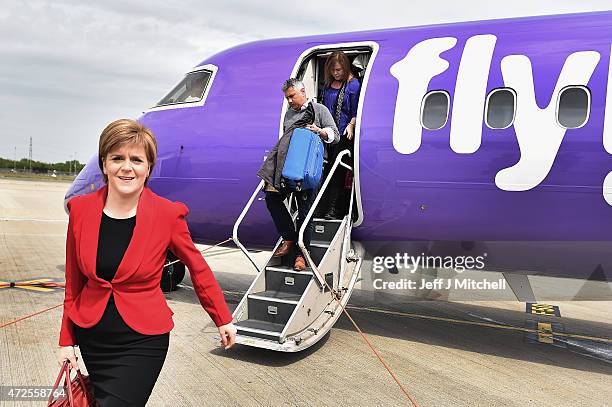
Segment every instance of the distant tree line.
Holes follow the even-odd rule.
[[[46,163],[32,160],[31,165],[32,172],[41,173],[47,173],[55,170],[59,173],[71,173],[69,172],[78,173],[86,164],[81,164],[78,160],[68,161],[61,163]],[[24,169],[29,172],[30,166],[29,159],[23,158],[15,164],[14,160],[6,159],[0,157],[0,168],[12,168],[16,167],[17,171],[23,171]]]

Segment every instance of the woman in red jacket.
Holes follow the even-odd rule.
[[[72,368],[78,368],[73,346],[78,345],[94,387],[95,397],[101,406],[145,406],[165,360],[169,343],[169,332],[174,327],[171,311],[160,288],[160,279],[168,248],[188,267],[198,299],[218,328],[226,350],[235,342],[236,329],[222,293],[209,267],[193,244],[185,219],[189,209],[182,203],[170,201],[155,194],[146,185],[156,160],[157,144],[152,132],[135,120],[122,119],[109,124],[101,134],[99,142],[99,164],[107,185],[95,192],[71,199],[67,204],[70,212],[66,244],[66,284],[63,316],[59,341],[59,363],[69,360]]]

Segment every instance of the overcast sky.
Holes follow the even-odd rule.
[[[73,0],[0,0],[0,157],[13,159],[16,146],[18,159],[28,156],[29,136],[33,138],[33,159],[47,162],[66,161],[75,157],[84,163],[96,153],[99,134],[106,124],[115,119],[125,117],[138,118],[143,110],[155,103],[181,79],[184,72],[212,54],[232,46],[253,40],[473,20],[612,9],[612,0],[516,0],[509,2],[474,0],[415,1],[355,0],[337,2],[310,0],[301,2],[207,1],[184,0],[173,2],[157,0],[141,1],[115,0],[81,1]],[[290,3],[293,10],[282,9]]]

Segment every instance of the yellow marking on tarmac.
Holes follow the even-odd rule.
[[[559,313],[558,307],[551,305],[547,304],[527,303],[527,312],[532,314],[539,315],[556,316],[560,316]]]
[[[50,292],[54,291],[54,289],[43,287],[29,286],[19,285],[15,285],[15,288],[19,288],[22,289],[35,291],[42,292]]]
[[[27,283],[35,283],[46,282],[53,281],[49,278],[44,278],[42,279],[38,279],[28,280],[20,281],[18,282],[24,284]]]
[[[35,284],[52,281],[52,279],[48,278],[44,278],[42,279],[27,280],[19,281],[15,281],[15,285],[17,286],[20,285]]]
[[[362,310],[379,313],[414,318],[440,321],[466,325],[486,327],[497,329],[502,329],[520,332],[525,332],[538,333],[538,329],[532,329],[507,325],[488,323],[455,319],[451,318],[433,316],[385,310],[373,308],[353,307],[345,307],[348,309]],[[561,337],[589,340],[594,341],[608,343],[612,343],[612,338],[603,338],[584,335],[554,332],[554,336]]]
[[[537,326],[538,334],[538,341],[542,343],[552,344],[554,343],[553,338],[553,334],[552,327],[551,323],[546,323],[538,322],[538,328]]]
[[[37,284],[46,282],[50,282],[54,281],[50,278],[45,278],[41,279],[27,280],[19,281],[15,281],[13,286],[11,287],[11,282],[7,281],[0,281],[0,288],[19,288],[19,289],[36,291],[41,292],[51,292],[56,291],[59,287],[55,288],[43,287],[38,287],[30,284]]]

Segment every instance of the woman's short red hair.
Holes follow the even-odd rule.
[[[100,169],[103,173],[103,159],[111,152],[127,144],[138,145],[143,145],[151,172],[155,164],[157,153],[157,143],[152,131],[136,120],[128,119],[119,119],[107,125],[100,135],[98,156]],[[108,182],[107,174],[103,174],[104,182]],[[150,178],[149,177],[145,181],[145,186]]]

